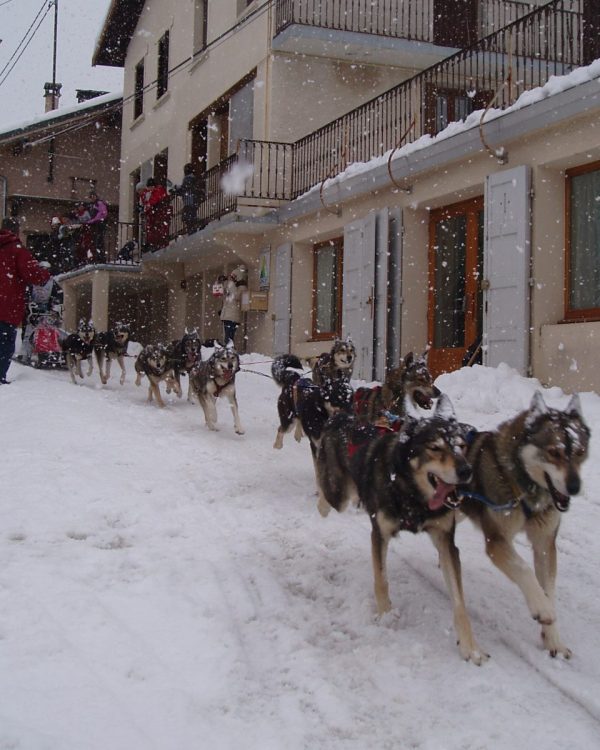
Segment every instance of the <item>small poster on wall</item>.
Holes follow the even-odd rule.
[[[270,281],[270,248],[263,249],[259,256],[258,275],[259,273],[259,290],[268,290]]]

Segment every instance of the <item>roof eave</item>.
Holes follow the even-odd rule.
[[[109,8],[93,54],[92,61],[92,66],[101,65],[115,67],[124,67],[128,47],[138,22],[144,6],[144,0],[112,0]]]

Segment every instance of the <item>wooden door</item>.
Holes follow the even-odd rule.
[[[483,198],[453,205],[433,211],[430,215],[428,337],[431,348],[429,354],[429,365],[433,375],[460,369],[467,350],[481,337],[482,325],[482,293],[481,289],[483,254]]]

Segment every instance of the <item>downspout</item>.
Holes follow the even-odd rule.
[[[7,203],[7,179],[4,175],[0,175],[0,219],[4,219],[6,215]]]

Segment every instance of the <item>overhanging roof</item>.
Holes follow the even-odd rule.
[[[144,6],[146,0],[112,0],[104,24],[97,41],[92,60],[93,65],[103,65],[123,68],[128,47]]]

